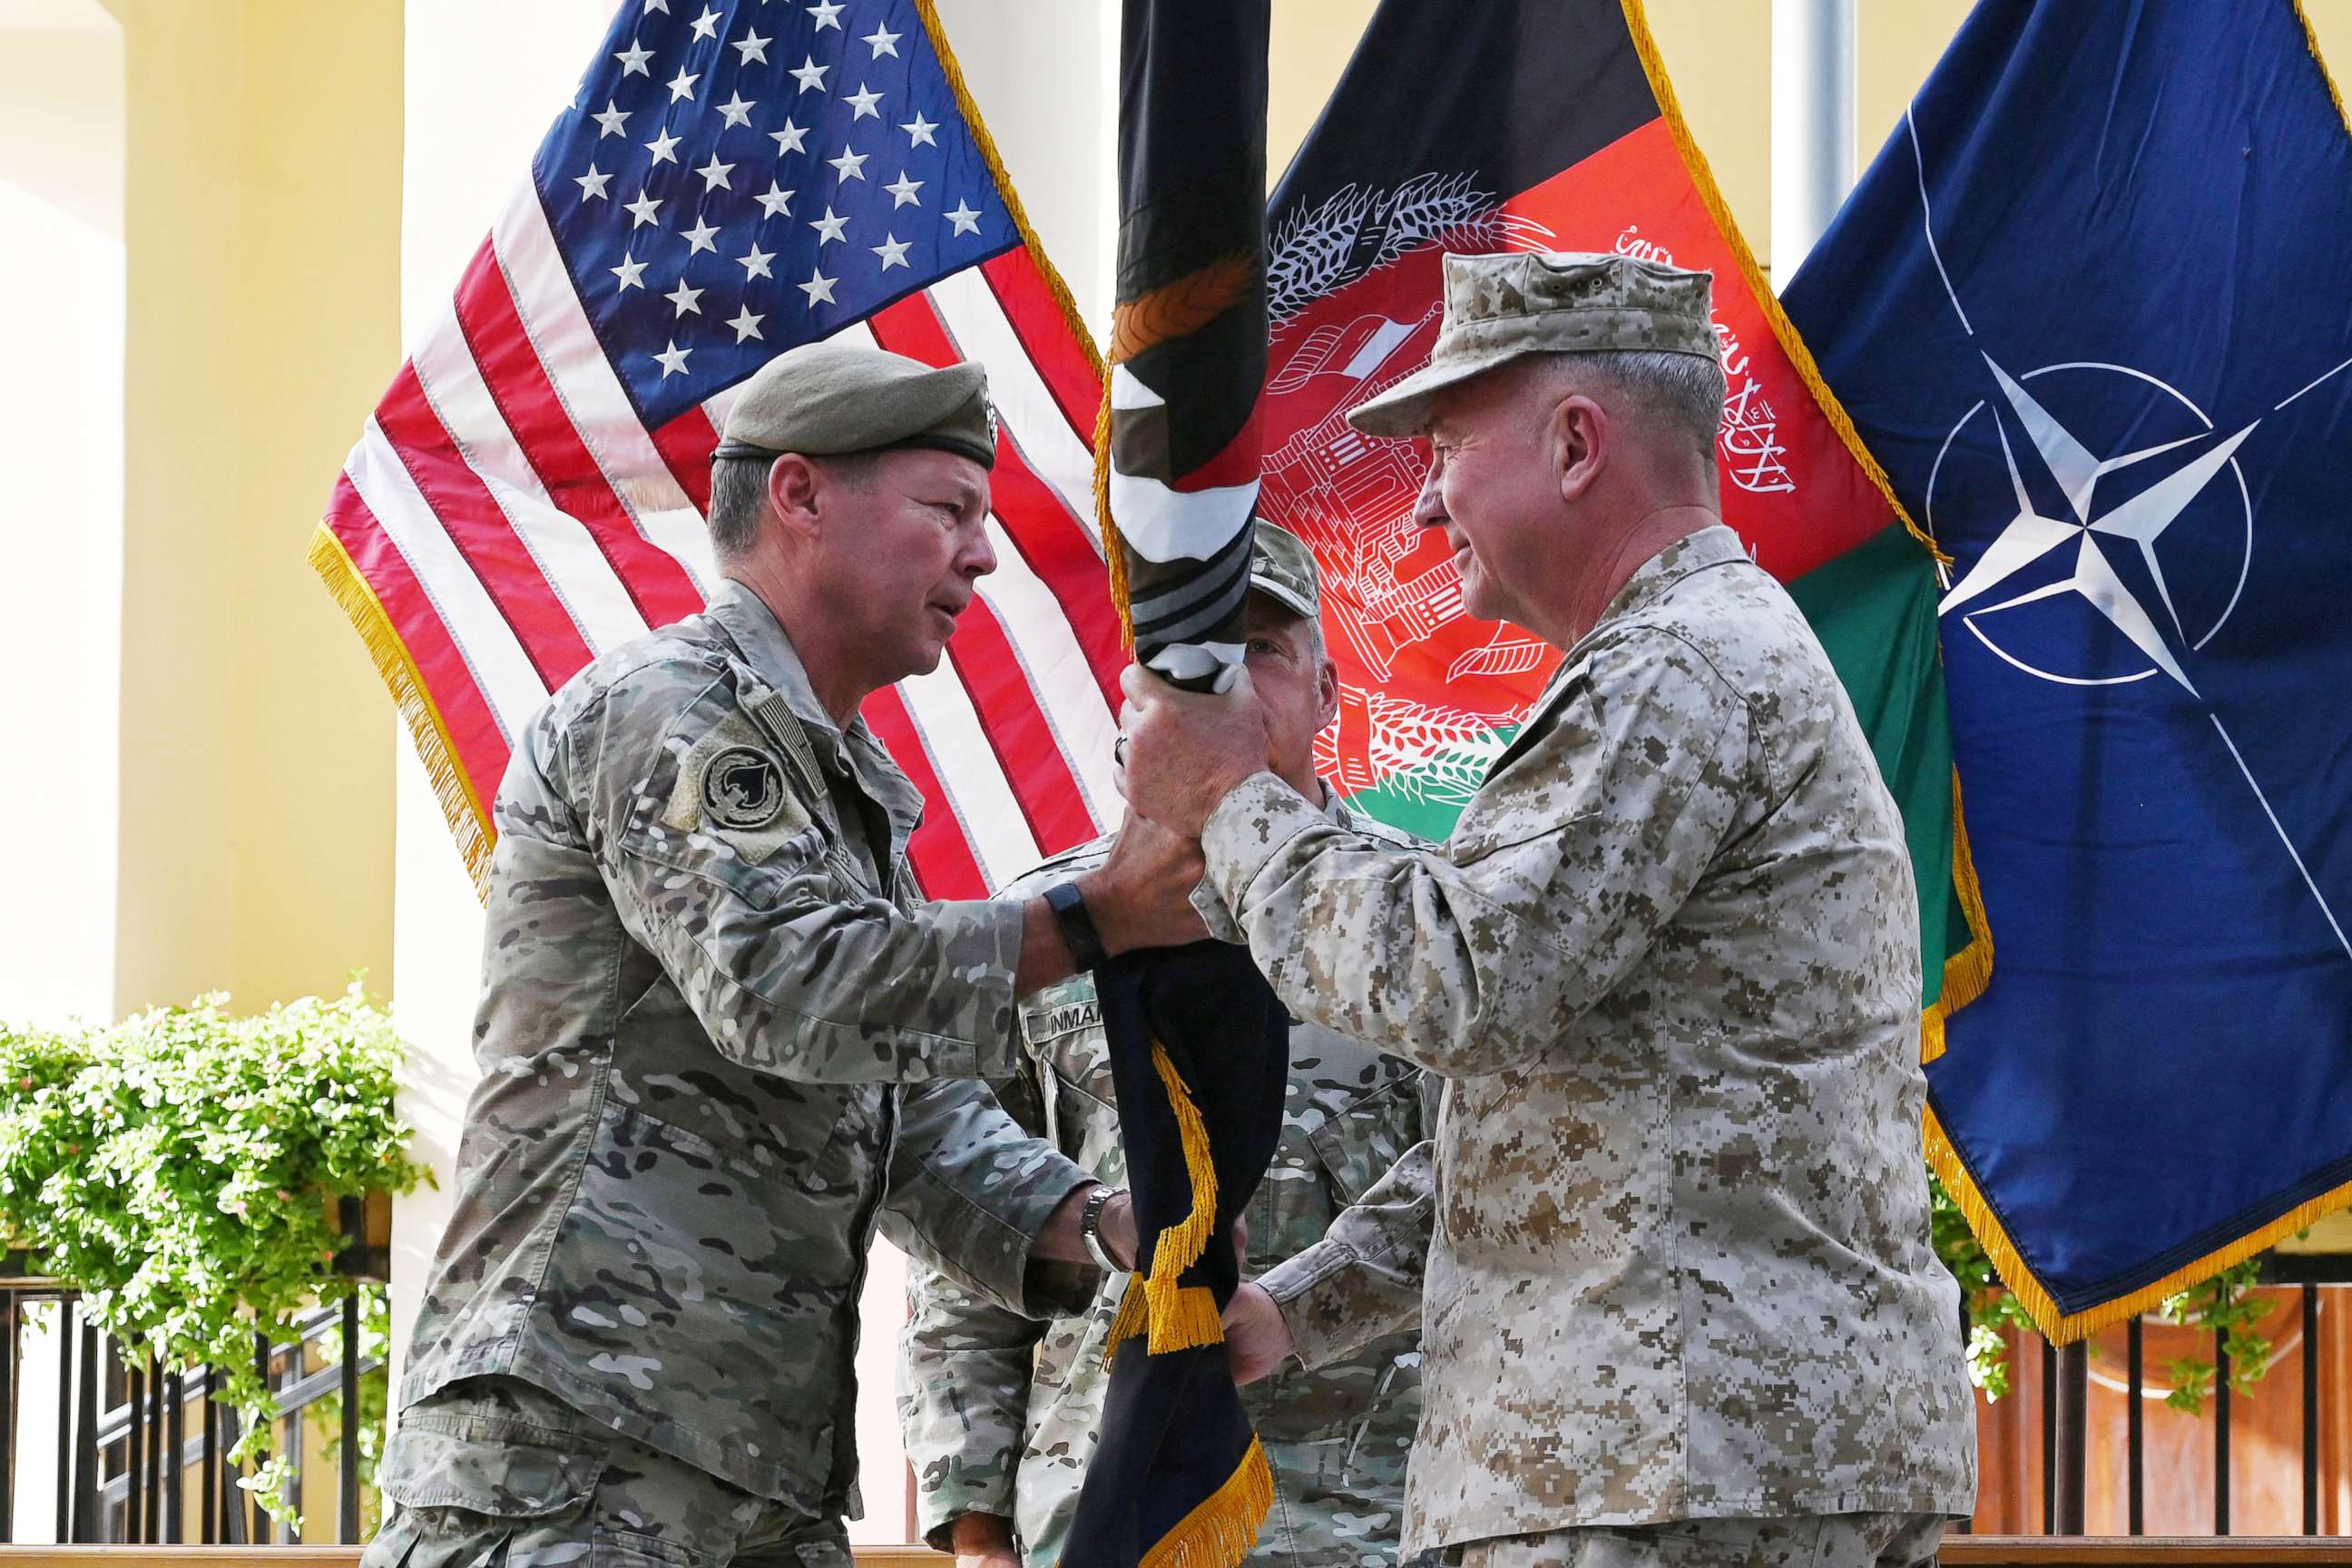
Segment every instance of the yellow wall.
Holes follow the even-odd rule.
[[[1268,179],[1270,189],[1313,124],[1376,6],[1376,0],[1276,0],[1273,5],[1269,48]]]
[[[107,0],[126,35],[128,302],[121,821],[116,1002],[120,1011],[226,986],[240,1007],[340,985],[348,970],[365,965],[379,990],[391,985],[392,724],[382,689],[353,636],[304,563],[302,548],[364,411],[396,367],[401,128],[401,5],[394,0]]]
[[[1769,275],[1771,262],[1769,170],[1770,86],[1769,0],[1647,0],[1645,15],[1687,123],[1753,252]]]

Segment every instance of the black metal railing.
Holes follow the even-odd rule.
[[[248,1486],[257,1467],[230,1464],[228,1455],[242,1435],[236,1412],[215,1397],[218,1383],[214,1367],[166,1368],[106,1335],[82,1311],[78,1292],[28,1273],[21,1253],[0,1259],[0,1543],[41,1531],[17,1488],[19,1447],[36,1439],[51,1413],[27,1408],[23,1396],[28,1329],[38,1317],[48,1317],[57,1379],[52,1539],[62,1543],[280,1545],[298,1543],[292,1528],[268,1517]],[[305,1472],[312,1445],[305,1426],[321,1400],[340,1398],[334,1518],[337,1541],[355,1544],[363,1531],[359,1416],[363,1379],[383,1365],[362,1347],[362,1303],[357,1294],[298,1319],[295,1338],[280,1344],[257,1333],[253,1366],[280,1407],[262,1453],[287,1456],[293,1496],[316,1495]],[[345,1199],[341,1213],[348,1244],[335,1260],[335,1271],[364,1285],[385,1280],[388,1248],[368,1244],[360,1201]],[[320,1345],[331,1335],[341,1340],[331,1362]]]
[[[2055,1349],[2045,1342],[2028,1340],[2040,1347],[2041,1527],[2046,1534],[2074,1537],[2084,1532],[2091,1438],[2087,1416],[2090,1349],[2083,1341]],[[2336,1298],[2330,1314],[2352,1310],[2352,1255],[2270,1253],[2263,1257],[2259,1289],[2293,1288],[2301,1338],[2299,1404],[2302,1534],[2320,1535],[2324,1476],[2320,1438],[2322,1397],[2320,1360],[2323,1291]],[[2148,1499],[2145,1320],[2133,1319],[2125,1329],[2125,1429],[2121,1470],[2126,1534],[2145,1535]],[[2224,1333],[2215,1331],[2211,1350],[2214,1370],[2210,1411],[2212,1450],[2212,1534],[2225,1538],[2232,1533],[2232,1449],[2234,1420],[2231,1363]]]

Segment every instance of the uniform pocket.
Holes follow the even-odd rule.
[[[882,1112],[866,1101],[880,1097],[851,1093],[811,1149],[779,1152],[772,1145],[721,1147],[694,1132],[627,1106],[608,1102],[600,1118],[565,1233],[601,1272],[603,1287],[627,1298],[632,1284],[643,1286],[649,1299],[636,1304],[659,1317],[681,1301],[750,1301],[810,1283],[845,1284],[857,1265],[847,1240],[873,1175],[854,1151],[873,1139]]]
[[[379,1474],[379,1489],[399,1510],[371,1552],[372,1560],[404,1568],[464,1568],[499,1559],[517,1531],[559,1527],[571,1516],[583,1512],[608,1463],[604,1452],[586,1453],[539,1439],[538,1429],[489,1415],[441,1415],[421,1411],[410,1413],[388,1442]]]
[[[698,1568],[711,1560],[677,1543],[649,1535],[600,1527],[593,1533],[587,1568]]]
[[[1419,1074],[1408,1072],[1392,1079],[1328,1117],[1312,1133],[1308,1140],[1341,1207],[1352,1205],[1386,1174],[1401,1157],[1422,1139],[1422,1090]]]

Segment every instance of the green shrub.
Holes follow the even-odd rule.
[[[226,1016],[220,994],[136,1016],[113,1027],[79,1032],[0,1029],[0,1226],[33,1253],[38,1268],[82,1292],[85,1307],[108,1333],[170,1365],[211,1364],[243,1430],[231,1460],[256,1458],[266,1449],[277,1405],[254,1367],[256,1332],[287,1342],[301,1310],[345,1300],[357,1287],[331,1267],[345,1241],[333,1218],[336,1199],[380,1189],[405,1193],[426,1173],[404,1153],[408,1131],[394,1114],[395,1075],[404,1051],[388,1017],[355,984],[335,1000],[306,998],[247,1018]],[[293,1517],[284,1458],[265,1463],[255,1486],[274,1515]]]

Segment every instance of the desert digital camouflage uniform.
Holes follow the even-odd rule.
[[[1302,1330],[1296,1360],[1242,1393],[1270,1462],[1276,1500],[1252,1562],[1299,1568],[1382,1568],[1396,1562],[1406,1460],[1422,1405],[1417,1321],[1432,1199],[1427,1140],[1434,1120],[1434,1085],[1428,1076],[1310,1023],[1296,1024],[1281,1142],[1251,1207],[1245,1276],[1255,1275],[1279,1302],[1311,1288],[1353,1303],[1350,1342],[1339,1347]],[[1097,1440],[1109,1376],[1103,1347],[1129,1277],[1108,1279],[1083,1317],[1042,1324],[979,1301],[932,1269],[910,1273],[908,1324],[902,1333],[898,1400],[904,1440],[918,1479],[919,1524],[938,1542],[956,1516],[976,1510],[1013,1518],[1028,1568],[1054,1568]],[[1108,1051],[1094,981],[1082,975],[1037,992],[1020,1008],[1025,1056],[1019,1077],[998,1090],[1007,1108],[1108,1183],[1123,1180],[1124,1163]],[[1046,863],[1003,891],[1007,898],[1034,896],[1102,862],[1108,838]],[[1372,842],[1404,849],[1419,843],[1334,804],[1334,816]]]
[[[1973,1416],[1957,1333],[1957,1287],[1930,1249],[1921,1142],[1916,899],[1900,823],[1838,679],[1790,598],[1719,524],[1676,542],[1642,566],[1564,662],[1440,852],[1406,857],[1337,825],[1271,774],[1256,774],[1219,804],[1203,835],[1211,879],[1281,997],[1297,1013],[1448,1079],[1436,1151],[1438,1205],[1423,1321],[1425,1413],[1410,1469],[1407,1550],[1557,1531],[1549,1546],[1490,1542],[1462,1557],[1497,1567],[1618,1560],[1576,1529],[1761,1516],[1965,1512],[1974,1494]],[[1339,1335],[1352,1304],[1339,1299],[1327,1316]]]
[[[606,654],[560,689],[521,738],[499,795],[477,1054],[483,1075],[465,1118],[456,1209],[428,1279],[382,1485],[401,1508],[378,1542],[376,1561],[426,1568],[499,1521],[526,1521],[556,1562],[583,1510],[604,1538],[640,1507],[600,1492],[667,1457],[713,1488],[688,1512],[725,1525],[670,1547],[715,1561],[753,1538],[782,1542],[780,1561],[833,1562],[842,1550],[839,1515],[856,1510],[853,1362],[867,1247],[878,1217],[908,1247],[932,1242],[973,1287],[1021,1305],[1031,1237],[1084,1173],[1008,1119],[978,1079],[1013,1071],[1019,906],[992,901],[919,903],[904,857],[920,800],[862,723],[839,732],[816,700],[783,627],[751,590],[728,583],[705,612]],[[517,1423],[548,1445],[544,1460],[513,1460]]]

